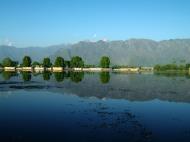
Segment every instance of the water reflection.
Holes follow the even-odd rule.
[[[66,79],[70,79],[73,82],[77,83],[81,82],[84,78],[85,74],[84,72],[57,72],[53,73],[54,77],[57,82],[63,82],[65,78]],[[33,75],[34,78],[35,77],[42,75],[43,79],[43,80],[48,81],[51,79],[52,73],[47,71],[48,72],[39,73],[23,72],[20,73],[22,75],[22,80],[25,81],[31,81]],[[109,83],[110,79],[110,73],[108,72],[103,72],[99,73],[101,83],[104,84]],[[19,73],[13,72],[2,72],[2,77],[3,75],[4,80],[10,80],[11,78],[12,77],[17,76]],[[89,74],[93,74],[95,73],[91,73]]]
[[[70,77],[71,81],[76,82],[74,83],[78,83],[82,81],[84,77],[84,72],[70,72]]]
[[[109,83],[110,79],[110,73],[108,72],[102,72],[101,71],[100,76],[101,83],[105,84]]]
[[[51,72],[47,72],[47,71],[43,73],[43,79],[46,81],[50,80],[52,73]]]
[[[190,74],[186,72],[155,72],[154,74],[158,76],[171,77],[183,77],[190,78]]]
[[[51,79],[52,73],[54,78],[57,82],[62,82],[65,80],[63,79],[70,80],[73,82],[78,83],[82,81],[83,81],[85,74],[91,74],[89,75],[99,74],[99,79],[102,84],[108,84],[110,81],[111,75],[109,74],[115,74],[122,75],[120,74],[126,75],[130,75],[128,74],[118,73],[102,72],[98,73],[94,73],[76,72],[69,71],[67,72],[56,72],[54,73],[48,71],[41,73],[39,73],[23,72],[17,73],[19,72],[0,72],[1,77],[2,75],[3,80],[7,81],[11,79],[12,77],[17,76],[20,74],[21,74],[23,82],[24,81],[31,81],[31,80],[33,77],[42,76],[42,79],[45,81],[49,81]],[[175,73],[177,72],[171,73],[161,73],[155,72],[154,74],[155,76],[164,77],[172,78],[179,77],[184,77],[188,79],[190,78],[190,74],[186,73]]]
[[[65,73],[63,72],[55,72],[54,75],[56,81],[58,82],[62,82],[64,79],[64,77]]]
[[[17,75],[17,73],[13,72],[2,72],[2,77],[3,75],[4,80],[10,80],[10,78]]]
[[[23,81],[30,81],[32,77],[31,72],[21,72]]]

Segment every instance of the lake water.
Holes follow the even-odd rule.
[[[188,75],[171,75],[167,74],[163,75],[157,74],[127,74],[105,73],[76,73],[72,72],[62,73],[46,73],[42,74],[18,73],[8,73],[2,72],[0,75],[0,141],[5,142],[21,141],[34,142],[39,141],[56,142],[74,142],[78,141],[87,142],[103,142],[150,141],[159,142],[163,141],[190,142],[190,79]]]

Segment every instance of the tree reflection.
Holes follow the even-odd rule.
[[[3,75],[4,80],[10,80],[10,78],[17,75],[17,73],[15,72],[2,72],[2,77]]]
[[[32,77],[31,74],[31,72],[21,72],[23,80],[26,81],[30,81]]]
[[[82,81],[84,77],[84,72],[70,72],[70,77],[71,81],[76,82],[74,83],[78,83]]]
[[[45,71],[47,72],[43,72],[43,79],[47,81],[51,79],[50,78],[52,74],[53,73],[49,72]]]
[[[64,74],[66,73],[62,72],[56,72],[55,71],[54,76],[57,82],[62,82],[64,79]]]
[[[189,78],[190,77],[189,73],[185,72],[155,72],[154,75],[158,76],[171,77],[184,77]]]
[[[105,84],[108,83],[109,83],[110,79],[110,73],[108,72],[102,72],[100,73],[100,77],[101,83]]]
[[[65,79],[69,79],[70,77],[70,71],[66,72],[65,73],[65,77],[64,75]]]

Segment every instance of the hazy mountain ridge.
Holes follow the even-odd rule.
[[[65,48],[65,45],[59,46],[61,45],[56,46],[44,47],[45,48],[39,47],[33,47],[21,48],[17,48],[13,46],[7,46],[3,45],[1,46],[0,47],[0,60],[2,60],[7,57],[9,57],[13,59],[14,60],[22,61],[22,58],[26,55],[30,56],[31,57],[33,61],[43,61],[41,60],[45,57],[48,57],[53,54],[61,48]]]
[[[72,47],[66,50],[65,49],[61,49],[52,56],[50,57],[53,59],[57,56],[62,56],[66,58],[67,59],[72,56],[78,55],[82,57],[88,65],[89,64],[98,64],[101,57],[105,55],[110,57],[111,61],[113,65],[127,65],[152,66],[156,64],[164,64],[176,62],[179,63],[190,62],[190,39],[181,39],[169,40],[159,41],[159,42],[151,40],[145,39],[129,39],[131,40],[121,41],[114,41],[106,42],[102,41],[94,42],[80,42],[71,46]]]
[[[180,63],[190,62],[190,39],[175,39],[169,40],[157,41],[146,39],[132,39],[123,41],[122,40],[114,41],[100,41],[94,42],[86,41],[82,41],[75,44],[65,45],[60,45],[52,46],[45,48],[34,47],[26,48],[20,48],[4,46],[0,46],[0,61],[5,57],[10,57],[16,60],[20,61],[24,55],[28,55],[32,57],[33,60],[37,60],[41,61],[45,57],[49,56],[53,61],[57,56],[61,56],[68,60],[73,56],[81,56],[87,64],[98,64],[101,57],[105,55],[110,57],[112,65],[120,65],[151,66],[157,64],[162,64],[171,63],[175,62]]]

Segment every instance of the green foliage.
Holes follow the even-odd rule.
[[[81,57],[77,56],[74,57],[73,56],[70,62],[70,66],[73,68],[76,68],[74,67],[79,68],[85,67],[84,66],[84,62]]]
[[[84,65],[85,68],[95,68],[97,66],[93,65]]]
[[[100,75],[100,79],[103,84],[105,84],[109,82],[110,78],[110,73],[108,72],[101,72]]]
[[[103,56],[100,61],[100,66],[103,68],[109,68],[110,64],[110,60],[109,57],[105,56]]]
[[[50,58],[44,58],[43,61],[43,67],[47,67],[48,68],[52,66],[52,64],[50,60]]]
[[[65,67],[71,68],[70,67],[70,61],[65,61],[64,65],[65,63]]]
[[[184,65],[180,65],[176,68],[179,70],[185,70],[186,68],[186,66]]]
[[[112,69],[127,68],[132,66],[122,65],[115,65],[111,67],[113,68]]]
[[[40,63],[36,61],[35,60],[32,64],[32,67],[40,66]]]
[[[186,64],[185,68],[188,70],[190,68],[190,64],[188,64],[190,63]]]
[[[25,67],[30,67],[32,62],[31,58],[29,56],[25,56],[23,59],[23,61],[22,66]]]
[[[31,73],[29,72],[22,72],[21,75],[22,73],[22,77],[24,81],[30,81],[31,79]]]
[[[19,63],[17,62],[19,61],[12,61],[12,65],[13,67],[17,67]]]
[[[171,64],[167,64],[165,65],[158,65],[154,66],[154,70],[157,71],[164,71],[175,70],[173,71],[178,70],[178,71],[187,70],[190,66],[190,64],[182,65]]]
[[[65,59],[61,57],[57,57],[54,64],[54,67],[65,67],[64,60]]]
[[[161,70],[161,65],[155,65],[154,68],[154,70],[158,70],[157,71]]]
[[[16,62],[12,61],[10,58],[5,58],[2,63],[2,66],[7,67],[11,67],[16,66]]]
[[[84,77],[84,72],[70,72],[70,77],[71,81],[76,82],[74,83],[78,83],[82,81]]]

